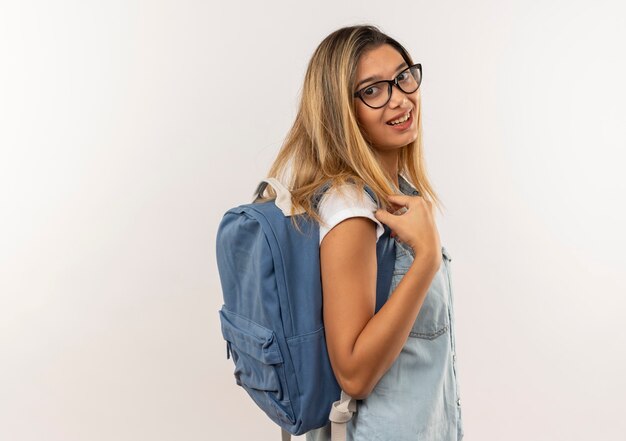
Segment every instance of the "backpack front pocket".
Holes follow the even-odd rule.
[[[242,316],[222,308],[220,312],[221,327],[223,336],[227,342],[227,350],[235,364],[234,376],[238,385],[242,386],[253,399],[273,420],[293,425],[294,419],[291,403],[288,397],[283,358],[274,332]]]

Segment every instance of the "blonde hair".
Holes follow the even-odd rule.
[[[267,176],[277,178],[290,189],[292,196],[292,212],[301,208],[316,221],[320,221],[313,200],[316,190],[330,180],[334,186],[350,181],[361,187],[366,184],[373,190],[382,206],[389,206],[388,194],[394,193],[389,178],[377,159],[376,154],[356,118],[354,91],[358,61],[365,52],[388,43],[400,53],[408,65],[414,64],[406,48],[371,24],[341,28],[331,33],[320,43],[309,62],[305,77],[297,115]],[[422,148],[421,110],[418,114],[418,135],[416,140],[400,148],[398,170],[425,198],[430,200],[441,210],[441,204],[427,177]],[[275,193],[268,187],[269,196],[261,196],[260,201],[275,197]]]

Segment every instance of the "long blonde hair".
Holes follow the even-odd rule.
[[[375,152],[357,121],[353,94],[358,61],[363,53],[384,44],[389,44],[400,53],[408,65],[414,64],[406,49],[398,42],[371,25],[360,25],[341,28],[328,35],[316,49],[308,65],[296,119],[267,175],[282,182],[290,189],[292,196],[292,212],[301,208],[315,220],[320,221],[313,202],[314,193],[325,183],[329,181],[334,185],[350,181],[360,186],[367,184],[374,192],[383,206],[389,206],[388,194],[394,193],[386,173],[377,159]],[[400,149],[398,171],[426,198],[430,200],[440,209],[442,204],[428,181],[422,150],[421,110],[418,114],[418,134],[417,139]],[[269,196],[263,196],[260,200],[275,197],[275,193],[268,188]]]

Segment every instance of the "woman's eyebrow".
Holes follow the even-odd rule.
[[[371,81],[380,79],[380,76],[376,75],[372,76],[371,76],[362,80],[356,85],[357,89],[362,84]],[[408,66],[406,62],[404,61],[396,68],[396,72],[405,66]]]

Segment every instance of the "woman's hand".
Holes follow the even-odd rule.
[[[390,202],[400,209],[401,214],[392,214],[384,210],[380,209],[376,211],[375,216],[379,221],[389,226],[392,230],[392,234],[412,248],[416,256],[440,256],[441,252],[440,240],[435,221],[434,208],[432,203],[419,196],[395,195],[389,195]]]

